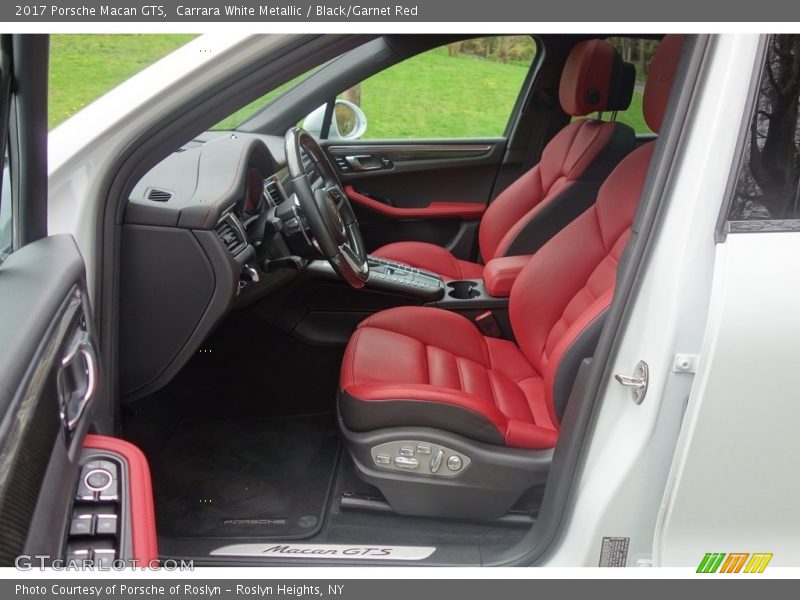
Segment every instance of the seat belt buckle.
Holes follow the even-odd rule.
[[[491,310],[487,310],[475,317],[474,322],[483,335],[489,337],[494,337],[498,338],[502,336],[502,333],[498,322]]]

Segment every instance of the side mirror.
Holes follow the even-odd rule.
[[[363,136],[367,128],[367,117],[361,108],[352,102],[339,98],[335,102],[328,136],[328,140],[356,140]],[[322,131],[327,105],[322,105],[311,113],[304,119],[302,127],[315,137],[319,138]]]

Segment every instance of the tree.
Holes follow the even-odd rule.
[[[743,162],[737,186],[737,195],[731,218],[738,219],[758,217],[778,219],[797,217],[798,189],[798,178],[800,174],[800,128],[798,124],[798,104],[800,96],[800,36],[788,34],[771,36],[754,115],[750,123]]]
[[[349,101],[358,106],[362,105],[361,104],[361,84],[356,84],[356,85],[346,90],[343,94],[343,98]]]

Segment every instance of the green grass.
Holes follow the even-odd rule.
[[[154,35],[150,34],[136,35],[84,35],[51,35],[50,83],[49,98],[49,125],[51,129],[93,101],[146,67],[193,39],[194,35]]]
[[[487,137],[503,135],[512,109],[527,72],[527,68],[518,64],[503,64],[466,55],[448,56],[446,48],[440,48],[412,58],[370,78],[362,84],[361,106],[367,116],[368,126],[365,138],[412,138]]]
[[[490,137],[503,135],[512,109],[527,72],[527,65],[519,63],[503,64],[466,55],[448,56],[446,48],[440,48],[410,59],[364,81],[361,87],[361,105],[369,120],[365,139],[392,138],[404,139],[417,138]],[[191,40],[193,35],[52,35],[51,43],[49,127],[54,127],[91,102],[144,68]],[[295,79],[240,109],[213,128],[230,129],[308,74]],[[641,115],[642,94],[636,91],[630,110],[619,114],[619,121],[630,125],[638,132],[649,132]]]
[[[618,112],[617,121],[628,125],[633,128],[636,133],[653,133],[646,124],[643,117],[642,108],[643,92],[635,89],[630,106],[625,112]]]
[[[262,96],[233,113],[211,128],[215,130],[230,130],[235,128],[247,118],[254,114],[262,107],[289,89],[315,72],[322,67],[316,67],[299,76],[292,79],[284,84]]]

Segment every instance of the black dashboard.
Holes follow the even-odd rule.
[[[263,212],[267,207],[283,200],[282,190],[275,187],[286,177],[283,138],[239,133],[209,132],[191,141],[166,158],[143,177],[131,192],[125,218],[126,223],[143,225],[172,226],[187,228],[207,228],[227,212],[231,211],[246,224]]]
[[[120,257],[119,303],[120,390],[123,400],[135,400],[160,388],[185,364],[213,328],[243,296],[268,292],[292,277],[287,269],[267,274],[259,266],[273,259],[297,253],[288,247],[294,234],[304,235],[303,227],[293,218],[295,202],[286,169],[282,137],[226,132],[208,132],[179,148],[151,170],[137,183],[130,195],[122,226]]]

